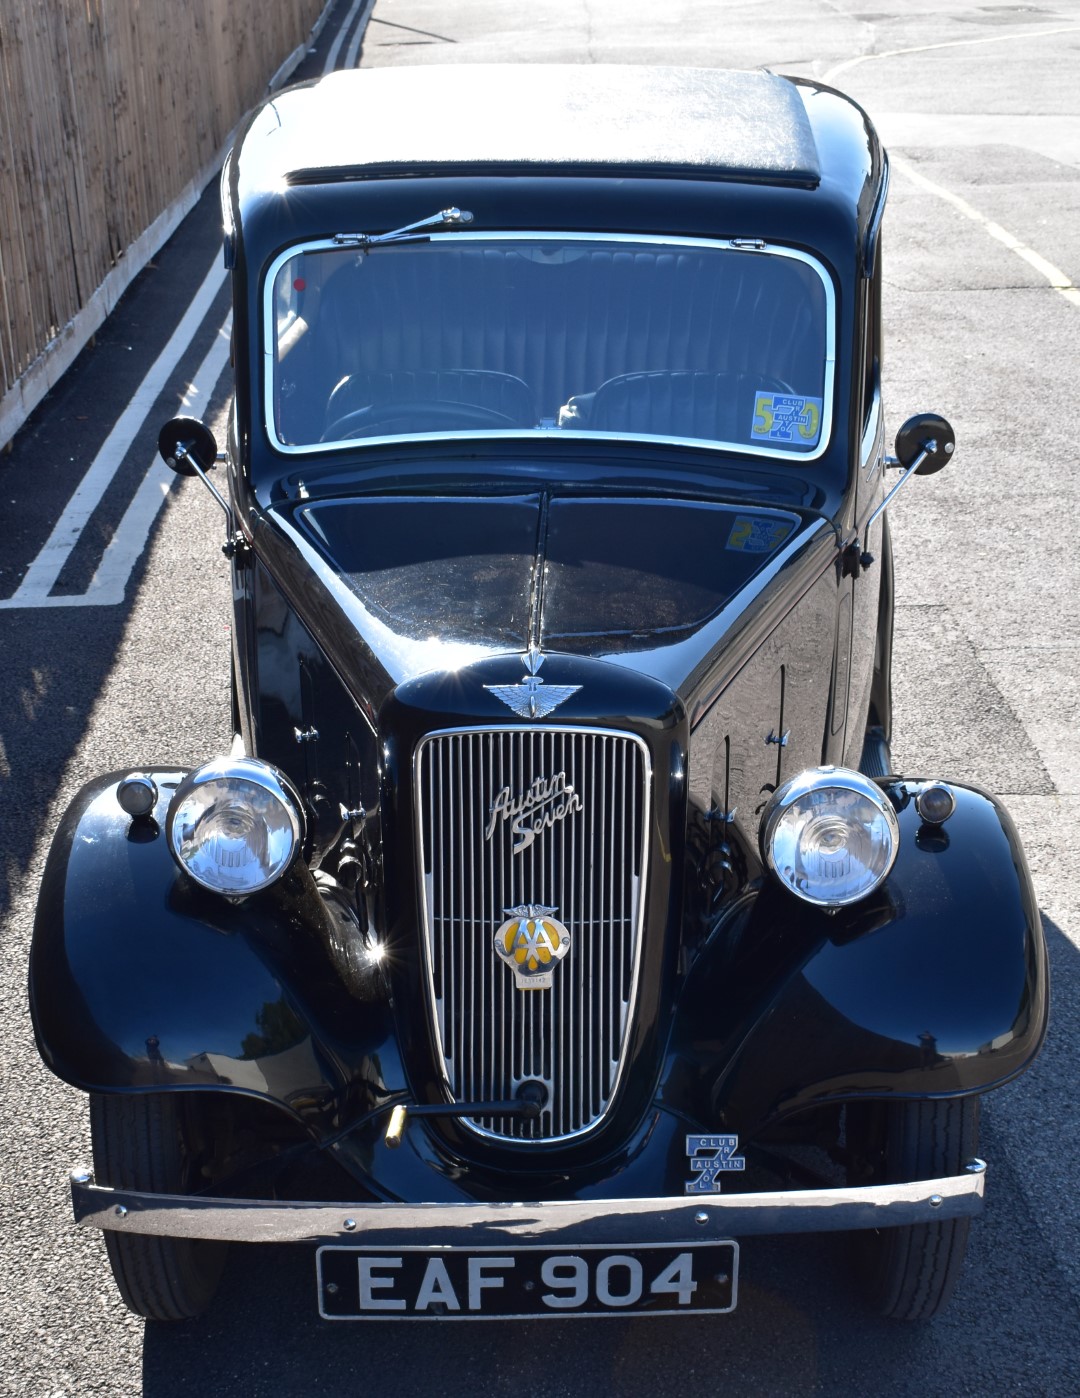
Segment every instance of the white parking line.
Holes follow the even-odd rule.
[[[838,75],[864,62],[884,60],[914,54],[961,47],[968,47],[1005,42],[1017,43],[1030,38],[1046,37],[1066,33],[1080,32],[1080,26],[1070,25],[1050,29],[1002,34],[986,37],[956,40],[927,45],[915,46],[877,53],[861,54],[838,63],[827,71],[821,81],[831,85]]]
[[[207,314],[212,303],[224,283],[225,273],[219,253],[182,319],[105,440],[44,545],[11,598],[0,601],[0,608],[47,606],[72,599],[50,599],[50,593],[92,513],[96,509],[120,467],[132,443]]]
[[[949,203],[1042,275],[1053,289],[1072,305],[1080,309],[1080,291],[1064,272],[1025,244],[1005,228],[981,214],[976,208],[944,187],[928,179],[905,160],[890,154],[892,166],[922,188]],[[864,62],[887,60],[912,54],[962,47],[971,47],[1004,42],[1019,43],[1027,40],[1063,34],[1080,32],[1080,26],[1074,24],[1054,28],[951,41],[859,55],[836,64],[825,73],[822,82],[829,84],[840,74]]]
[[[1001,225],[987,218],[966,201],[942,186],[930,180],[901,157],[890,156],[892,166],[923,189],[944,200],[981,227],[984,231],[1027,263],[1048,281],[1050,287],[1061,295],[1071,304],[1080,309],[1080,290],[1072,282],[1067,274],[1022,242]]]
[[[357,66],[360,50],[372,9],[374,8],[375,0],[368,0],[365,9],[356,27],[346,55],[344,67],[350,69]]]
[[[357,14],[363,9],[354,37],[355,48],[351,48],[343,67],[355,67],[357,52],[368,22],[375,0],[354,0],[352,7],[339,28],[328,54],[323,70],[324,76],[334,70],[339,55],[349,30]]]
[[[186,349],[214,296],[206,296],[208,278],[172,337],[96,457],[49,539],[12,597],[0,601],[0,609],[121,604],[126,582],[146,543],[150,529],[174,477],[162,463],[153,465],[128,507],[85,594],[52,596],[51,591],[94,508],[100,501],[167,378]],[[188,412],[207,403],[228,360],[231,331],[231,311],[200,365],[181,403]],[[213,274],[220,285],[216,268]]]
[[[155,459],[127,509],[108,546],[85,594],[76,598],[51,599],[56,606],[66,601],[69,605],[117,605],[123,602],[126,584],[137,561],[145,546],[156,518],[176,476],[159,458]],[[232,325],[230,313],[200,366],[182,404],[182,411],[195,416],[202,416],[228,361]]]

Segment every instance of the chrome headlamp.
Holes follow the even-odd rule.
[[[219,758],[191,772],[179,785],[169,805],[166,827],[169,848],[180,866],[199,884],[212,891],[238,898],[265,889],[286,871],[302,841],[304,830],[301,801],[286,776],[261,760],[245,758]]]
[[[888,875],[898,850],[899,828],[893,807],[880,788],[861,773],[826,765],[805,771],[779,788],[769,800],[761,824],[763,854],[769,867],[784,886],[803,900],[824,908],[839,908],[861,900],[874,891]]]

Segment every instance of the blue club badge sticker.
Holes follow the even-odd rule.
[[[745,1170],[745,1158],[734,1154],[738,1146],[738,1135],[686,1135],[686,1150],[690,1169],[694,1177],[685,1184],[686,1194],[717,1193],[721,1191],[720,1177],[723,1173]]]

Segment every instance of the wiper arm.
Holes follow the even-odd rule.
[[[380,234],[344,233],[334,235],[333,242],[340,246],[358,247],[364,249],[384,244],[413,239],[421,230],[439,227],[458,227],[470,224],[475,216],[471,212],[451,207],[429,217],[395,230]]]

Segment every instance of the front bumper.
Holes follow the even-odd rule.
[[[322,1203],[210,1198],[116,1190],[94,1184],[89,1170],[72,1171],[71,1190],[76,1224],[120,1232],[240,1242],[317,1243],[363,1240],[368,1244],[487,1247],[542,1243],[558,1245],[676,1243],[757,1235],[871,1229],[938,1222],[977,1215],[982,1210],[986,1166],[974,1159],[961,1175],[890,1185],[685,1197],[482,1204]]]

